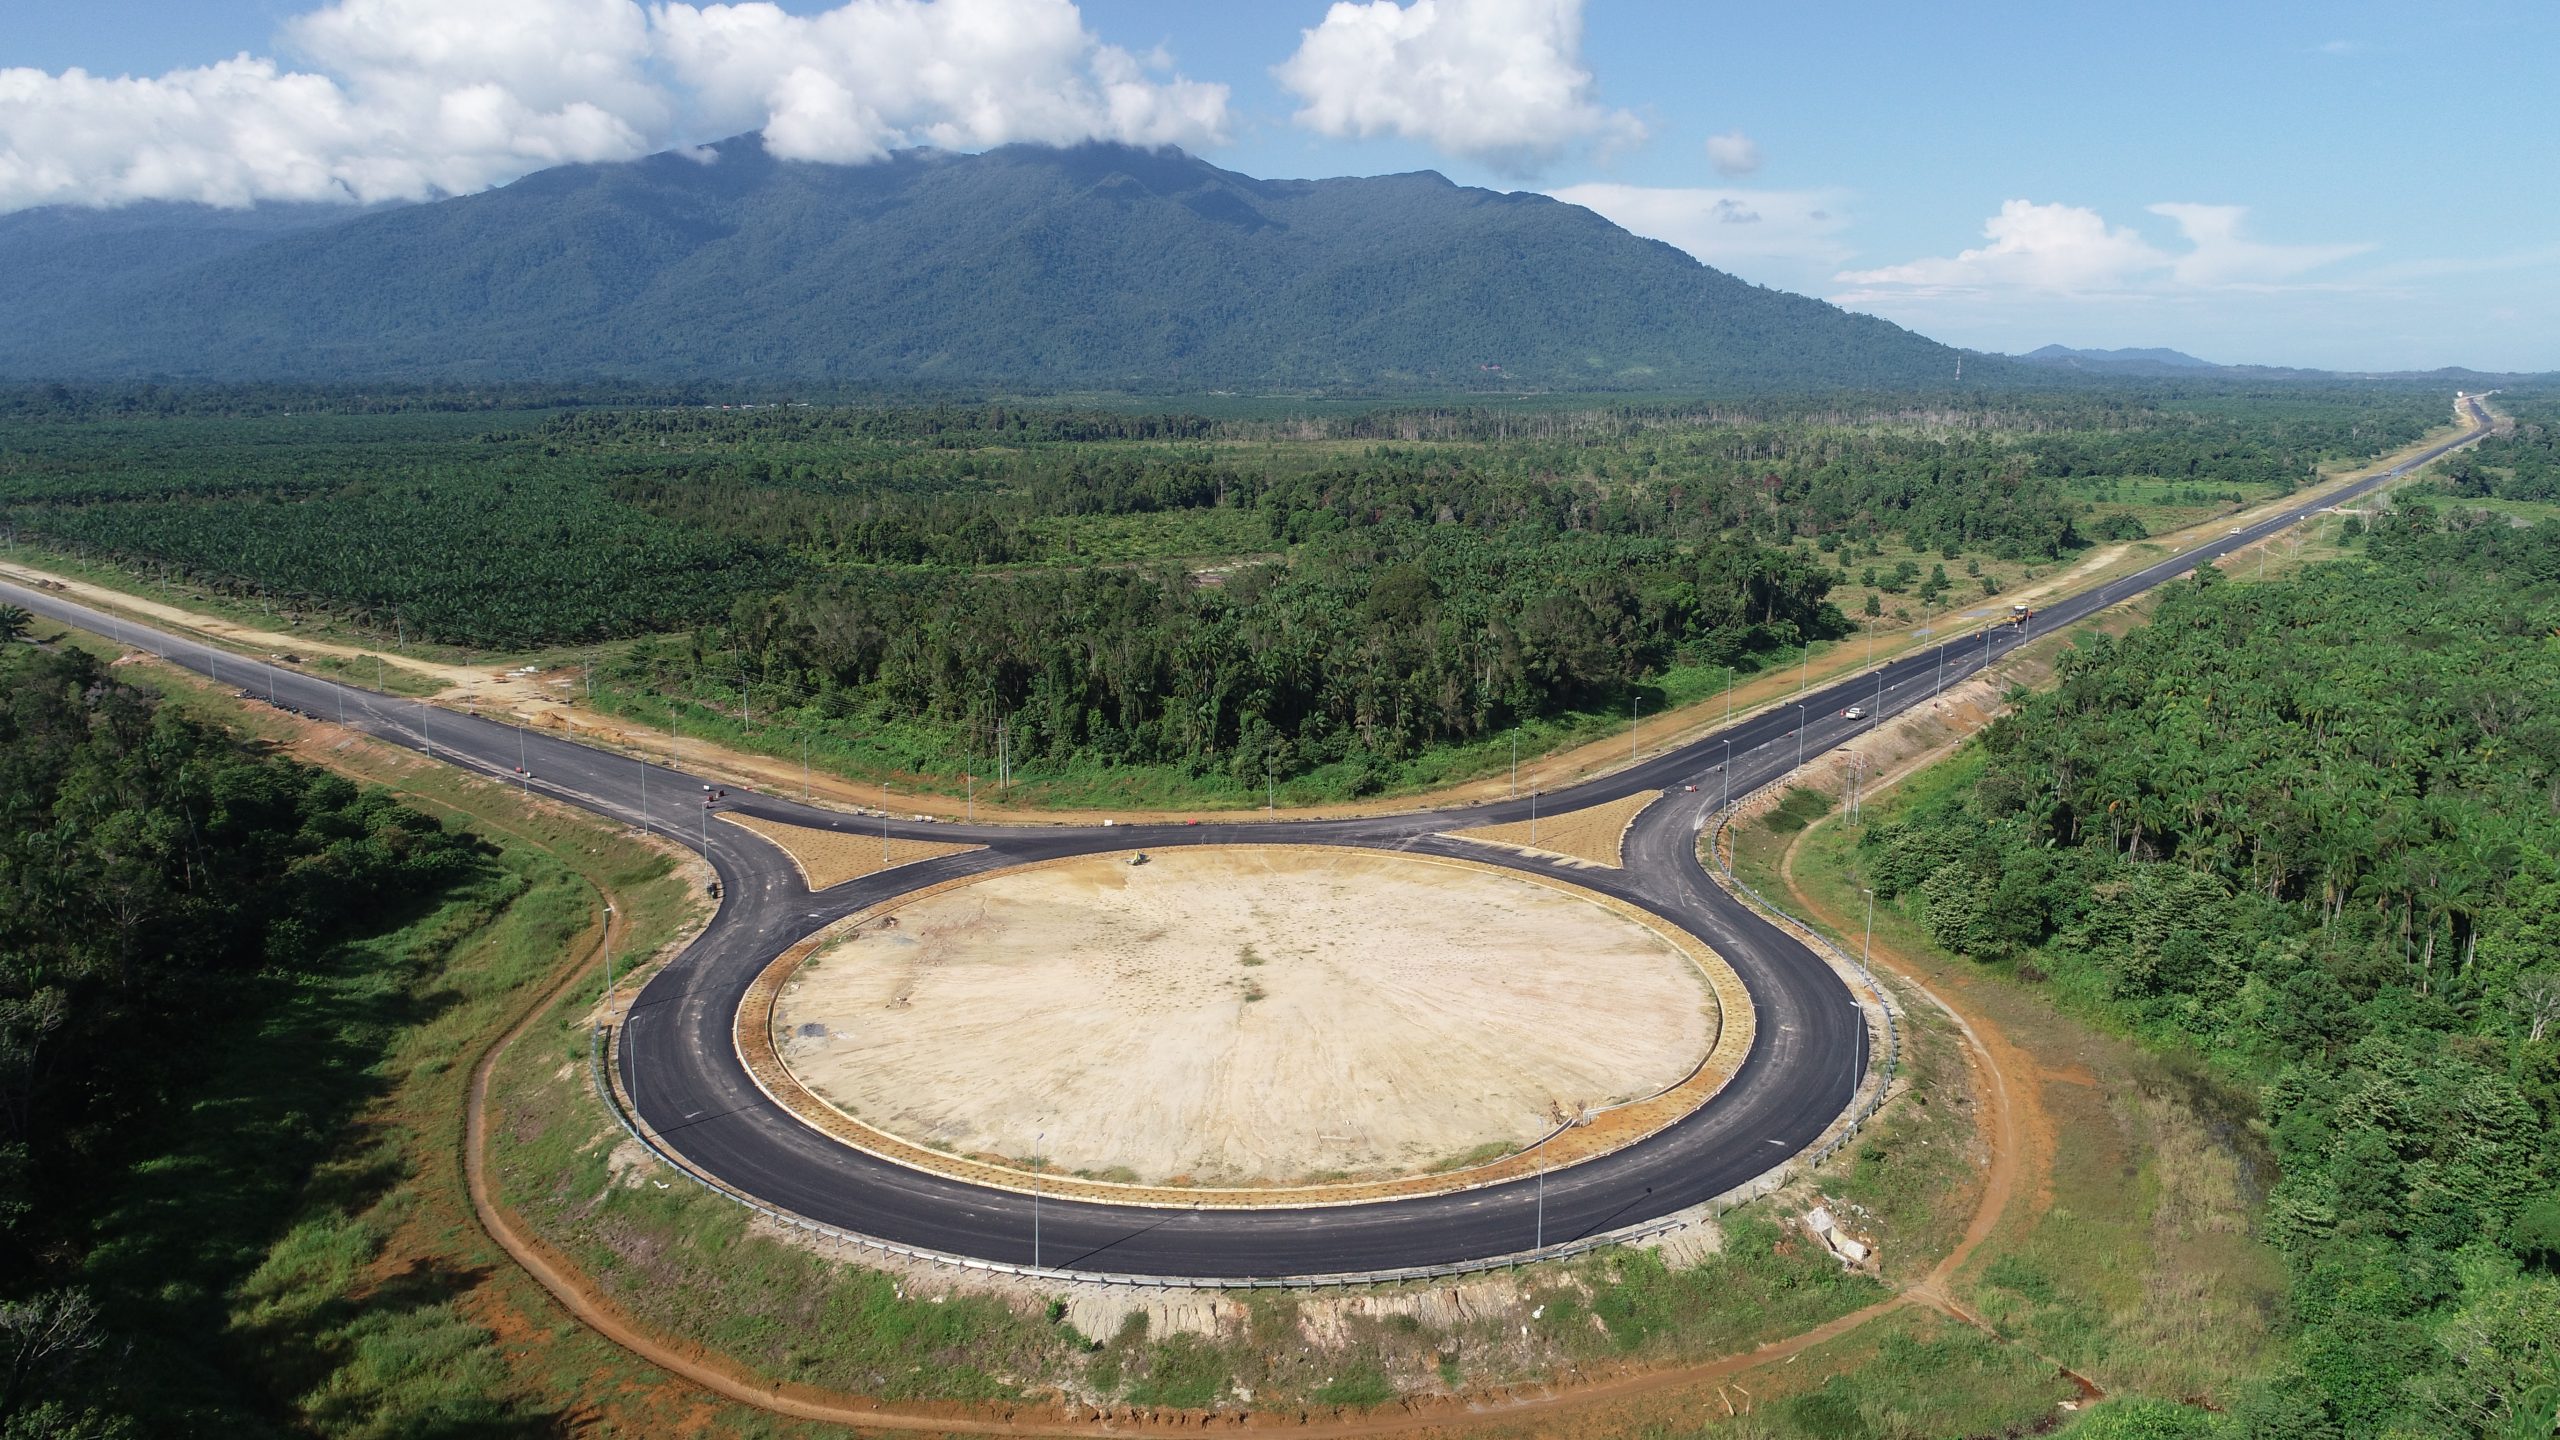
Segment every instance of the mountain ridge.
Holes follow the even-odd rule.
[[[1436,173],[1273,181],[1226,171],[1174,149],[1009,146],[974,155],[911,149],[856,168],[777,160],[749,136],[626,162],[555,167],[479,194],[353,213],[211,212],[194,235],[179,212],[92,212],[86,228],[126,233],[123,250],[80,258],[82,215],[55,211],[0,217],[0,270],[34,276],[10,289],[31,321],[0,334],[0,375],[33,379],[757,379],[1050,388],[1223,385],[1654,389],[1703,386],[1915,388],[1951,380],[1958,352],[1881,320],[1747,283],[1551,196],[1460,187]]]

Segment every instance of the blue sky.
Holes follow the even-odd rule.
[[[2560,368],[2560,7],[2538,0],[2451,4],[1835,5],[1821,7],[1588,0],[1431,0],[1233,5],[1150,0],[791,0],[778,11],[622,0],[16,0],[1,45],[0,208],[169,196],[215,200],[420,195],[475,188],[563,159],[604,158],[756,128],[808,158],[853,163],[902,143],[976,144],[1092,135],[1179,144],[1252,175],[1331,175],[1432,168],[1465,183],[1556,192],[1758,282],[1833,299],[1956,343],[2010,351],[2047,343],[2174,346],[2217,360],[2355,368]]]

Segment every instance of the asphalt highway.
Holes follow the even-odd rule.
[[[2122,578],[2049,602],[2024,629],[1984,625],[1607,776],[1533,799],[1348,820],[1078,827],[886,822],[888,835],[985,844],[988,849],[907,866],[812,895],[787,856],[749,831],[709,820],[701,796],[724,777],[685,773],[555,736],[355,688],[139,626],[47,591],[0,582],[0,599],[140,648],[259,697],[672,838],[705,854],[723,881],[724,902],[705,932],[634,997],[619,1044],[621,1075],[639,1118],[692,1166],[770,1204],[838,1227],[941,1252],[1015,1264],[1035,1264],[1033,1197],[968,1185],[876,1159],[818,1133],[772,1102],[744,1071],[732,1042],[732,1020],[749,984],[770,958],[831,921],[925,884],[1038,859],[1109,850],[1223,843],[1319,843],[1449,854],[1538,872],[1542,861],[1439,837],[1438,830],[1558,814],[1651,788],[1667,792],[1631,826],[1624,870],[1572,869],[1565,877],[1643,907],[1701,936],[1738,971],[1759,1013],[1756,1043],[1727,1090],[1689,1117],[1621,1151],[1549,1174],[1543,1182],[1543,1239],[1551,1245],[1661,1217],[1751,1181],[1812,1143],[1850,1103],[1868,1060],[1865,1014],[1832,968],[1717,888],[1696,858],[1697,834],[1716,806],[1812,762],[1879,719],[1920,704],[2055,625],[2068,625],[2386,483],[2487,433],[2487,414],[2472,402],[2473,430],[2385,471]],[[1296,1209],[1194,1210],[1041,1200],[1037,1264],[1058,1270],[1227,1279],[1353,1272],[1456,1262],[1528,1251],[1540,1234],[1539,1182],[1527,1180],[1435,1197]],[[739,790],[720,808],[802,825],[880,834],[884,822]],[[1058,1045],[1108,1045],[1109,1037],[1059,1033]]]

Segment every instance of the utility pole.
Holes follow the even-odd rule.
[[[1045,1139],[1045,1130],[1035,1135],[1035,1152],[1033,1158],[1034,1239],[1033,1267],[1035,1271],[1041,1268],[1040,1228],[1040,1209],[1042,1186],[1040,1173],[1041,1153]]]
[[[1517,779],[1519,738],[1515,727],[1511,740],[1510,799],[1517,800]]]
[[[1722,766],[1723,780],[1723,802],[1719,809],[1729,809],[1732,777],[1731,762],[1732,740],[1729,736],[1723,742],[1725,749],[1724,761]]]
[[[1534,846],[1536,842],[1537,808],[1539,792],[1534,786],[1531,797],[1530,830],[1530,843]]]
[[[1800,771],[1803,763],[1805,736],[1806,706],[1800,703],[1797,707],[1799,711],[1799,725],[1797,729],[1799,744],[1795,767],[1795,771]]]
[[[813,794],[811,779],[810,738],[805,732],[803,738],[804,762],[804,802],[810,801]]]
[[[1862,951],[1861,967],[1864,971],[1871,969],[1872,941],[1874,918],[1874,905],[1875,895],[1871,887],[1864,890],[1866,898],[1866,918],[1865,939]]]
[[[889,807],[893,794],[893,785],[884,780],[881,819],[882,863],[884,867],[888,864],[890,851],[889,822]]]
[[[1543,1184],[1546,1167],[1542,1159],[1537,1174],[1537,1214],[1534,1250],[1543,1251]]]
[[[645,835],[653,833],[647,805],[646,788],[648,764],[643,756],[640,760],[640,814]]]
[[[1633,697],[1631,705],[1630,741],[1631,755],[1631,765],[1640,761],[1640,749],[1638,737],[1638,729],[1641,701],[1640,695]]]

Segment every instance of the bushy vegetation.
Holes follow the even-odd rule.
[[[2544,390],[2501,399],[2501,406],[2511,412],[2516,423],[2511,433],[2493,437],[2443,464],[2439,485],[2444,492],[2457,497],[2545,502],[2560,501],[2560,395]]]
[[[357,1352],[391,1365],[385,1346],[445,1346],[457,1364],[474,1364],[422,1272],[410,1316],[344,1310],[342,1287],[286,1279],[269,1253],[315,1167],[347,1143],[342,1128],[373,1090],[363,1076],[388,1034],[420,1012],[419,969],[517,892],[480,845],[372,790],[245,752],[233,737],[172,710],[83,651],[12,646],[0,662],[0,1116],[0,1426],[8,1434],[236,1433],[262,1427],[275,1402],[237,1368],[251,1354],[291,1355],[264,1378],[299,1367],[316,1382]],[[232,1306],[243,1283],[282,1306],[295,1291],[310,1297],[288,1333],[232,1328]],[[317,1226],[302,1263],[326,1273],[365,1258],[361,1228]],[[366,1192],[390,1157],[358,1148],[324,1188],[339,1196]],[[474,1393],[452,1418],[495,1413]],[[407,924],[417,932],[395,946],[373,941]]]
[[[2544,702],[2560,688],[2560,524],[2522,531],[2497,520],[2444,530],[2424,506],[2402,505],[2370,531],[2371,565],[2333,564],[2267,586],[2230,586],[2209,570],[2164,599],[2153,624],[2118,641],[2094,637],[2062,662],[2058,686],[1994,727],[1966,768],[1910,813],[1870,831],[1861,852],[1872,881],[1947,947],[2049,982],[2066,1001],[2199,1053],[2257,1097],[2281,1172],[2264,1224],[2292,1271],[2291,1358],[2239,1421],[2250,1436],[2547,1434],[2560,1399],[2560,1278],[2551,1222],[2560,1215],[2560,953],[2549,923],[2560,906],[2560,731]]]

